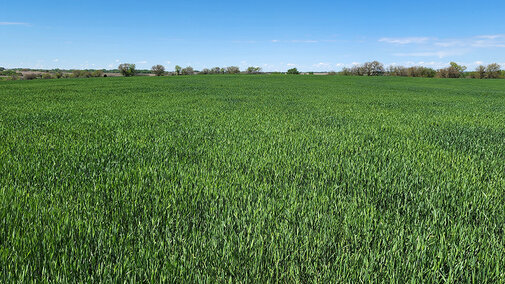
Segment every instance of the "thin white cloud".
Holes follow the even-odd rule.
[[[435,51],[417,52],[401,53],[397,53],[393,54],[394,56],[405,57],[434,57],[443,58],[453,56],[459,56],[464,54],[467,52],[460,50],[445,50],[443,51]]]
[[[495,40],[493,39],[505,38],[505,35],[497,34],[499,35],[481,35],[476,37],[479,38],[488,39]]]
[[[315,40],[311,39],[301,40],[297,39],[291,40],[281,40],[273,39],[275,40],[270,40],[270,42],[275,43],[311,43],[328,42],[336,42],[333,40]]]
[[[296,43],[317,43],[320,41],[314,40],[292,40],[289,42]]]
[[[0,26],[14,25],[18,25],[27,26],[29,25],[29,23],[19,22],[0,22]]]
[[[137,64],[147,64],[147,61],[144,60],[142,61],[137,62]]]
[[[54,59],[53,62],[59,62],[59,59]]]
[[[428,42],[431,39],[427,37],[405,37],[403,38],[383,38],[379,39],[379,42],[383,42],[393,44],[403,45],[408,44],[419,44]]]
[[[331,66],[331,64],[329,63],[323,62],[319,62],[321,63],[313,64],[312,67],[319,68],[330,68]]]
[[[473,37],[461,38],[450,38],[442,39],[438,38],[422,37],[414,37],[392,38],[381,38],[377,41],[397,45],[405,45],[409,44],[416,45],[431,46],[447,48],[452,47],[471,48],[505,48],[505,35],[498,34],[496,35],[478,35]]]

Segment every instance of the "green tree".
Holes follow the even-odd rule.
[[[287,74],[292,74],[297,75],[301,73],[296,69],[298,68],[292,68],[288,70],[287,69]]]
[[[165,72],[165,67],[161,65],[157,64],[159,65],[152,66],[152,72],[157,76],[163,76],[163,75]]]
[[[240,71],[239,67],[235,66],[230,66],[226,68],[226,73],[231,74],[239,74],[240,72]]]
[[[485,78],[486,72],[486,67],[482,65],[478,66],[475,73],[476,73],[476,76],[474,76],[478,79],[482,79]]]
[[[500,74],[500,65],[496,63],[491,63],[493,64],[489,64],[486,68],[486,78],[495,79],[495,78],[499,78]]]
[[[189,67],[183,68],[180,72],[180,74],[185,75],[192,75],[194,74],[194,70],[191,66],[187,66]]]
[[[178,65],[176,65],[175,68],[175,74],[177,75],[181,75],[182,67]]]
[[[118,69],[123,76],[127,77],[131,76],[135,76],[136,72],[136,68],[135,64],[123,63],[118,66]]]

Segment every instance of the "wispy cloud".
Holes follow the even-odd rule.
[[[292,40],[289,42],[296,43],[317,43],[320,41],[316,40]]]
[[[319,62],[321,63],[313,64],[312,67],[319,68],[330,68],[331,66],[331,64],[329,63],[323,62]]]
[[[396,56],[405,57],[434,57],[443,58],[452,56],[456,56],[465,54],[466,52],[462,50],[445,50],[443,51],[437,51],[417,52],[401,53],[397,53],[393,54]]]
[[[19,22],[0,22],[0,26],[16,25],[28,26],[30,25],[29,23]]]
[[[408,44],[419,44],[428,42],[431,39],[428,37],[406,37],[402,38],[383,38],[379,39],[379,42],[383,42],[393,44],[403,45]]]
[[[144,60],[142,61],[137,62],[137,64],[147,64],[147,61]]]
[[[444,38],[426,37],[415,37],[393,38],[381,38],[377,41],[392,44],[399,45],[414,44],[427,46],[448,47],[473,47],[480,48],[501,47],[505,47],[505,35],[499,34],[495,35],[478,35],[473,37],[459,38],[450,38],[442,39]]]

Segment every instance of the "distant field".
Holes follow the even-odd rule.
[[[430,79],[377,77],[243,75],[235,76],[194,76],[71,79],[0,82],[0,281],[105,282],[168,280],[183,283],[206,280],[222,282],[380,282],[392,279],[401,282],[505,282],[505,83],[501,80]]]

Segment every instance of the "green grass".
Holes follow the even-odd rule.
[[[36,281],[107,282],[167,280],[173,281],[248,282],[505,282],[505,84],[499,80],[466,80],[316,76],[220,76],[106,78],[1,82],[0,91],[0,282]]]

